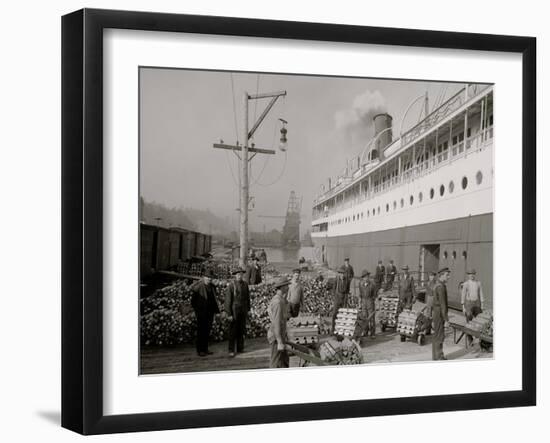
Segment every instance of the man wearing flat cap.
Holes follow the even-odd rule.
[[[397,274],[397,269],[395,265],[393,260],[389,260],[389,264],[386,268],[386,281],[385,290],[387,291],[392,289],[396,274]]]
[[[344,266],[340,266],[337,270],[337,274],[335,278],[330,280],[327,288],[332,294],[333,301],[332,314],[332,330],[334,333],[335,327],[335,323],[339,309],[346,307],[347,303],[348,290],[345,279],[345,273],[346,271]]]
[[[228,330],[228,348],[229,356],[233,357],[236,352],[244,352],[244,339],[246,331],[246,322],[248,314],[250,310],[250,300],[248,283],[243,278],[244,269],[237,269],[232,273],[235,278],[228,285],[226,289],[224,303],[228,321],[229,321]]]
[[[413,303],[416,298],[416,291],[413,277],[409,274],[409,267],[406,265],[402,267],[403,274],[399,282],[398,288],[399,296],[399,309],[400,313],[403,309],[411,309]]]
[[[382,287],[384,280],[385,268],[383,264],[382,260],[379,260],[376,269],[375,274],[374,281],[377,287],[377,292]]]
[[[443,344],[445,337],[445,328],[448,324],[448,304],[446,283],[450,274],[449,268],[444,268],[438,271],[438,280],[433,289],[432,321],[434,330],[432,344],[432,360],[446,360],[443,351]]]
[[[292,277],[289,287],[288,294],[289,309],[291,317],[298,317],[302,303],[303,297],[303,288],[300,282],[300,278],[301,270],[297,268],[293,270]]]
[[[216,287],[211,283],[214,276],[210,271],[206,271],[201,280],[194,283],[190,288],[192,292],[191,303],[196,315],[197,325],[197,331],[196,346],[197,354],[202,357],[213,353],[208,350],[208,340],[214,316],[220,312],[216,299],[217,292]]]
[[[259,264],[259,259],[255,254],[251,259],[252,263],[248,265],[245,272],[244,279],[248,284],[252,286],[260,284],[262,282],[261,267]]]
[[[375,316],[373,315],[375,311],[376,288],[370,277],[370,272],[363,270],[361,274],[361,281],[359,285],[360,300],[361,306],[361,317],[366,320],[366,327],[364,332],[374,339],[375,335]]]
[[[268,313],[270,321],[267,337],[271,347],[270,368],[289,368],[289,363],[288,346],[286,343],[288,339],[287,332],[287,316],[289,308],[286,296],[290,282],[286,277],[281,277],[276,281],[274,286],[276,293],[270,302],[268,308]]]
[[[344,262],[344,280],[346,284],[347,290],[347,294],[349,294],[350,293],[351,283],[354,277],[354,270],[350,263],[350,259],[345,257]]]
[[[462,284],[461,298],[462,310],[468,322],[470,321],[483,311],[484,305],[484,299],[481,282],[476,279],[476,269],[470,269],[467,273],[468,279]]]

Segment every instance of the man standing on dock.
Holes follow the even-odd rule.
[[[344,263],[344,268],[345,270],[344,275],[344,279],[346,283],[347,290],[347,294],[349,294],[350,293],[351,285],[354,275],[354,270],[350,263],[350,259],[349,258],[345,258]]]
[[[393,260],[390,260],[388,265],[386,269],[386,271],[387,269],[385,290],[387,291],[392,289],[396,274],[397,274],[397,269],[395,265]]]
[[[461,294],[461,303],[463,312],[468,322],[470,321],[483,311],[484,305],[484,298],[481,283],[480,281],[476,280],[476,269],[472,269],[467,272],[468,280],[463,283]]]
[[[333,333],[335,329],[335,322],[340,308],[346,307],[348,288],[346,284],[345,277],[345,273],[346,271],[344,266],[342,266],[338,269],[338,273],[335,280],[329,288],[332,290],[333,298],[332,326]]]
[[[374,316],[375,309],[376,289],[374,284],[370,279],[370,272],[363,270],[361,274],[361,281],[359,287],[361,306],[361,316],[366,322],[366,327],[364,331],[367,334],[372,338],[375,338],[375,314]]]
[[[250,300],[248,284],[243,280],[242,276],[244,272],[241,268],[233,272],[235,280],[229,283],[226,289],[224,303],[228,321],[229,321],[228,342],[229,357],[235,356],[235,352],[239,353],[244,351],[244,338],[246,331],[246,322],[248,314],[250,310]]]
[[[448,324],[448,304],[446,283],[448,279],[450,272],[449,268],[444,268],[438,271],[438,281],[433,288],[433,302],[432,311],[433,327],[434,331],[432,345],[432,360],[446,360],[443,351],[443,344],[445,337],[445,328]]]
[[[270,368],[289,368],[289,356],[287,350],[288,346],[285,342],[288,340],[287,331],[287,314],[289,309],[286,295],[290,282],[286,277],[281,277],[275,284],[276,293],[268,305],[268,313],[270,321],[267,337],[271,347]]]
[[[384,281],[385,268],[382,261],[383,260],[379,260],[376,269],[374,281],[375,279],[376,289],[377,293],[382,286]]]
[[[248,284],[248,285],[253,286],[261,283],[262,281],[261,268],[259,264],[259,259],[255,254],[252,258],[252,264],[249,264],[247,267],[244,279]]]
[[[399,301],[400,305],[399,309],[400,313],[403,309],[411,309],[413,303],[416,298],[416,293],[414,281],[413,277],[409,273],[409,267],[406,265],[402,267],[403,275],[399,282],[398,290],[399,292]]]
[[[206,271],[201,280],[194,283],[190,288],[192,292],[191,304],[195,312],[197,323],[197,337],[196,344],[197,354],[202,357],[212,353],[208,348],[208,340],[214,316],[220,312],[216,299],[216,288],[210,280],[214,277],[211,271]]]
[[[290,315],[292,317],[297,317],[299,314],[303,298],[303,288],[300,282],[300,278],[301,270],[297,268],[293,270],[292,279],[290,285],[289,284],[288,296]]]

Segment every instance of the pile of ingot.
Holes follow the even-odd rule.
[[[337,317],[335,323],[335,327],[334,334],[343,336],[347,337],[351,337],[355,336],[356,329],[357,325],[358,313],[358,309],[350,308],[341,308],[338,310]]]
[[[294,343],[303,344],[313,344],[319,342],[320,328],[319,329],[320,321],[320,316],[301,316],[289,319],[287,326],[287,332],[289,341]]]
[[[418,312],[411,310],[403,310],[399,315],[398,319],[397,328],[397,332],[401,335],[403,335],[408,337],[412,337],[415,333],[418,316]]]
[[[319,349],[321,359],[331,364],[338,365],[351,365],[363,363],[363,358],[360,346],[354,339],[345,338],[342,340],[335,340],[335,339],[322,343]]]
[[[390,296],[382,296],[380,303],[380,319],[381,323],[391,327],[396,327],[396,321],[397,313],[399,305],[399,301],[398,297]]]
[[[493,317],[491,313],[487,311],[482,313],[478,315],[469,322],[468,321],[467,326],[471,329],[477,331],[486,335],[493,336]]]

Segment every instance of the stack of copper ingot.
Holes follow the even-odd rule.
[[[392,296],[382,296],[380,303],[380,319],[381,323],[387,326],[391,327],[395,327],[396,323],[397,313],[399,305],[399,301],[398,297]]]
[[[340,308],[338,311],[336,320],[335,325],[334,335],[338,335],[346,337],[354,337],[356,332],[357,323],[358,315],[358,309],[350,308]]]
[[[314,344],[319,342],[320,328],[319,330],[320,321],[320,317],[311,315],[308,316],[305,315],[289,319],[287,327],[288,340],[293,343],[303,344],[305,345]]]
[[[397,326],[397,331],[400,335],[408,337],[414,336],[416,332],[417,322],[418,317],[419,313],[415,311],[411,310],[404,310],[399,314]]]

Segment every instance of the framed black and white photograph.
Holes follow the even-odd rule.
[[[93,434],[534,405],[535,401],[535,222],[535,38],[231,18],[84,9],[62,17],[63,169],[63,391],[62,426],[84,434]]]

